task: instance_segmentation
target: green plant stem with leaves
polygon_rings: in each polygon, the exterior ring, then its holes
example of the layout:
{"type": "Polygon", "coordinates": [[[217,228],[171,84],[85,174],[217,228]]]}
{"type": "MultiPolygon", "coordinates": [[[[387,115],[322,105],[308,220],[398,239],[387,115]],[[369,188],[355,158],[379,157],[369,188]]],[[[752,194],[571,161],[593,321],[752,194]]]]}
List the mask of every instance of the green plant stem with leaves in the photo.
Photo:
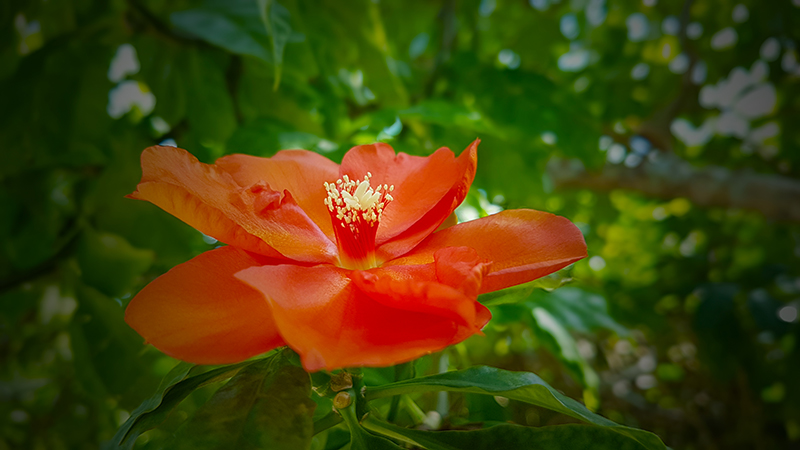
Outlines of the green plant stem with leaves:
{"type": "Polygon", "coordinates": [[[179,428],[173,443],[177,449],[192,444],[192,448],[223,449],[234,443],[249,448],[293,449],[310,448],[312,437],[332,432],[343,423],[349,433],[350,450],[397,449],[400,441],[430,450],[455,449],[539,449],[562,448],[591,443],[593,448],[657,450],[667,448],[656,436],[648,432],[619,425],[592,412],[576,401],[563,395],[532,373],[506,371],[489,367],[475,367],[428,376],[414,377],[408,363],[394,367],[400,380],[380,385],[364,385],[363,375],[342,372],[333,376],[329,385],[316,387],[332,402],[334,410],[314,422],[310,420],[314,407],[309,398],[311,391],[310,379],[298,364],[297,356],[289,350],[280,350],[262,358],[203,372],[201,367],[181,363],[167,376],[155,395],[143,403],[121,427],[113,442],[113,448],[130,449],[141,434],[162,424],[179,403],[195,390],[225,378],[230,378],[192,417],[187,418],[179,428]],[[428,431],[395,425],[402,398],[406,398],[417,421],[421,412],[407,395],[441,391],[499,396],[541,407],[570,417],[582,423],[537,427],[503,424],[474,424],[468,430],[428,431]],[[385,420],[372,403],[387,397],[392,397],[385,420]],[[343,374],[348,378],[348,385],[334,385],[343,374]]]}

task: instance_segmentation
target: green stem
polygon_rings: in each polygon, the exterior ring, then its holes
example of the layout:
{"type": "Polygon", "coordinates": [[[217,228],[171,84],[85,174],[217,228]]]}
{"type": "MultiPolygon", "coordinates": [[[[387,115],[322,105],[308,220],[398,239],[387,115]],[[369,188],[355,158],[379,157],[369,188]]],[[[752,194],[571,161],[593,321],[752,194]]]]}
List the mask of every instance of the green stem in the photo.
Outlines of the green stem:
{"type": "Polygon", "coordinates": [[[378,434],[405,442],[415,446],[421,447],[419,443],[393,430],[383,422],[371,416],[367,416],[361,424],[364,428],[378,434]]]}
{"type": "Polygon", "coordinates": [[[400,396],[392,397],[389,411],[385,419],[389,422],[395,422],[397,414],[399,410],[400,396]]]}
{"type": "Polygon", "coordinates": [[[424,412],[409,396],[405,395],[401,395],[394,398],[400,398],[402,402],[404,407],[410,414],[415,425],[418,425],[424,422],[427,416],[424,412]]]}
{"type": "MultiPolygon", "coordinates": [[[[372,434],[362,427],[356,412],[356,403],[354,400],[351,404],[338,410],[342,416],[350,431],[350,443],[348,448],[355,450],[403,450],[394,443],[384,437],[372,434]]],[[[350,394],[354,395],[356,391],[350,390],[350,394]]]]}
{"type": "Polygon", "coordinates": [[[333,412],[331,412],[319,420],[314,422],[314,433],[315,435],[332,427],[342,422],[342,417],[337,414],[333,412]]]}
{"type": "Polygon", "coordinates": [[[359,432],[358,427],[360,426],[355,410],[355,402],[347,407],[338,410],[342,418],[347,425],[350,430],[351,435],[359,432]]]}
{"type": "MultiPolygon", "coordinates": [[[[395,382],[405,380],[414,377],[414,367],[413,362],[407,362],[395,366],[395,382]]],[[[395,422],[397,414],[399,410],[400,400],[400,396],[394,396],[391,401],[389,412],[386,418],[388,422],[395,422]]]]}

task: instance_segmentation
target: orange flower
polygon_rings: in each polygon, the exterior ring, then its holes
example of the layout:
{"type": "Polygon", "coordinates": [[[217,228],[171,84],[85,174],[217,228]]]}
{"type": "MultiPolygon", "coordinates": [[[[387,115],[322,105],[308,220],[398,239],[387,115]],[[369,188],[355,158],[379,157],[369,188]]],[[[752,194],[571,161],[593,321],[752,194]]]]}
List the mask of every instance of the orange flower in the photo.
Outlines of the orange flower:
{"type": "Polygon", "coordinates": [[[449,216],[464,199],[475,175],[478,139],[458,157],[444,147],[426,158],[395,153],[388,144],[356,146],[337,164],[311,151],[285,150],[268,159],[238,154],[222,157],[213,165],[203,164],[182,148],[152,146],[142,153],[143,178],[131,198],[150,201],[200,231],[229,245],[204,253],[176,267],[146,286],[127,306],[126,321],[149,342],[170,356],[200,364],[233,363],[286,344],[298,353],[307,371],[354,366],[384,366],[410,360],[459,342],[480,331],[490,318],[490,312],[476,300],[477,295],[530,281],[560,269],[586,256],[586,247],[580,231],[566,218],[531,210],[509,210],[477,220],[450,226],[449,216]]]}

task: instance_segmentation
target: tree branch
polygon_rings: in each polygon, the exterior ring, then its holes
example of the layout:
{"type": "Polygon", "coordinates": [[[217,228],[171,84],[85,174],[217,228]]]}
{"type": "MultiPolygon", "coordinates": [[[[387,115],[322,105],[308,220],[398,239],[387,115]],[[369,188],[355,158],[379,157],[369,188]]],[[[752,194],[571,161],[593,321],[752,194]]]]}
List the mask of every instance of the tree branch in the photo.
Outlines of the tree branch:
{"type": "Polygon", "coordinates": [[[553,158],[548,162],[547,171],[556,188],[585,188],[597,191],[609,191],[615,189],[633,190],[648,196],[664,199],[685,197],[697,206],[747,209],[760,212],[768,219],[800,223],[800,181],[775,174],[761,174],[746,170],[735,171],[717,166],[697,168],[671,153],[658,152],[656,157],[649,158],[636,168],[607,164],[598,172],[588,172],[579,160],[553,158]]]}

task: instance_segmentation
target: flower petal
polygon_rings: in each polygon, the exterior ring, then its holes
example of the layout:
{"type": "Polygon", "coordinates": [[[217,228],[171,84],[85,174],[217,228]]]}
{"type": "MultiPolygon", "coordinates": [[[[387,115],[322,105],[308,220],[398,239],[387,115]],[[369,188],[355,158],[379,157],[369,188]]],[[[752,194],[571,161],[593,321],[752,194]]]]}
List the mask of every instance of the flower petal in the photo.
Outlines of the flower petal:
{"type": "Polygon", "coordinates": [[[270,158],[239,154],[224,156],[216,161],[215,165],[232,175],[238,185],[247,186],[263,181],[276,191],[289,190],[297,203],[331,240],[335,240],[334,234],[329,213],[324,203],[327,194],[323,182],[334,182],[339,176],[339,165],[319,154],[304,150],[282,150],[270,158]]]}
{"type": "Polygon", "coordinates": [[[178,265],[146,286],[135,296],[126,309],[125,321],[150,343],[163,352],[178,359],[199,364],[221,364],[237,362],[285,344],[277,331],[269,305],[260,292],[251,288],[234,277],[234,273],[259,263],[254,257],[234,247],[227,246],[206,252],[185,263],[178,265]]]}
{"type": "Polygon", "coordinates": [[[352,178],[360,179],[368,172],[372,173],[372,184],[386,184],[395,186],[391,194],[394,199],[385,209],[377,233],[378,259],[387,260],[404,254],[438,228],[464,199],[474,178],[477,161],[477,147],[480,140],[475,140],[457,159],[449,149],[441,148],[428,157],[413,156],[402,153],[396,154],[390,146],[382,143],[354,147],[344,156],[340,170],[342,175],[346,174],[352,178]]]}
{"type": "Polygon", "coordinates": [[[281,334],[289,345],[300,354],[305,368],[310,371],[355,366],[386,366],[410,360],[456,343],[479,331],[489,318],[488,310],[453,287],[434,282],[431,267],[403,267],[393,272],[379,269],[367,272],[350,271],[329,265],[306,267],[290,265],[252,267],[237,273],[237,277],[263,292],[270,301],[281,334]]]}
{"type": "Polygon", "coordinates": [[[492,262],[489,272],[483,279],[480,292],[486,293],[534,280],[554,272],[585,257],[587,253],[585,241],[579,229],[566,218],[540,211],[522,209],[505,211],[476,220],[459,224],[434,233],[411,252],[403,257],[388,262],[383,265],[416,265],[432,262],[438,249],[456,246],[468,246],[476,250],[480,258],[492,262]]]}
{"type": "Polygon", "coordinates": [[[394,266],[363,271],[354,271],[350,276],[358,288],[375,300],[389,307],[440,315],[444,317],[448,317],[468,328],[479,329],[491,318],[488,310],[476,301],[482,278],[487,271],[489,265],[481,262],[473,249],[466,247],[454,247],[438,250],[434,255],[434,263],[412,266],[394,266]]]}
{"type": "Polygon", "coordinates": [[[243,186],[237,184],[231,175],[215,166],[201,163],[192,155],[184,150],[172,147],[155,146],[147,149],[142,153],[142,181],[129,197],[150,201],[198,230],[223,242],[271,257],[283,256],[303,262],[326,262],[335,260],[337,251],[335,245],[305,213],[297,204],[288,191],[279,192],[262,183],[243,186]]]}

